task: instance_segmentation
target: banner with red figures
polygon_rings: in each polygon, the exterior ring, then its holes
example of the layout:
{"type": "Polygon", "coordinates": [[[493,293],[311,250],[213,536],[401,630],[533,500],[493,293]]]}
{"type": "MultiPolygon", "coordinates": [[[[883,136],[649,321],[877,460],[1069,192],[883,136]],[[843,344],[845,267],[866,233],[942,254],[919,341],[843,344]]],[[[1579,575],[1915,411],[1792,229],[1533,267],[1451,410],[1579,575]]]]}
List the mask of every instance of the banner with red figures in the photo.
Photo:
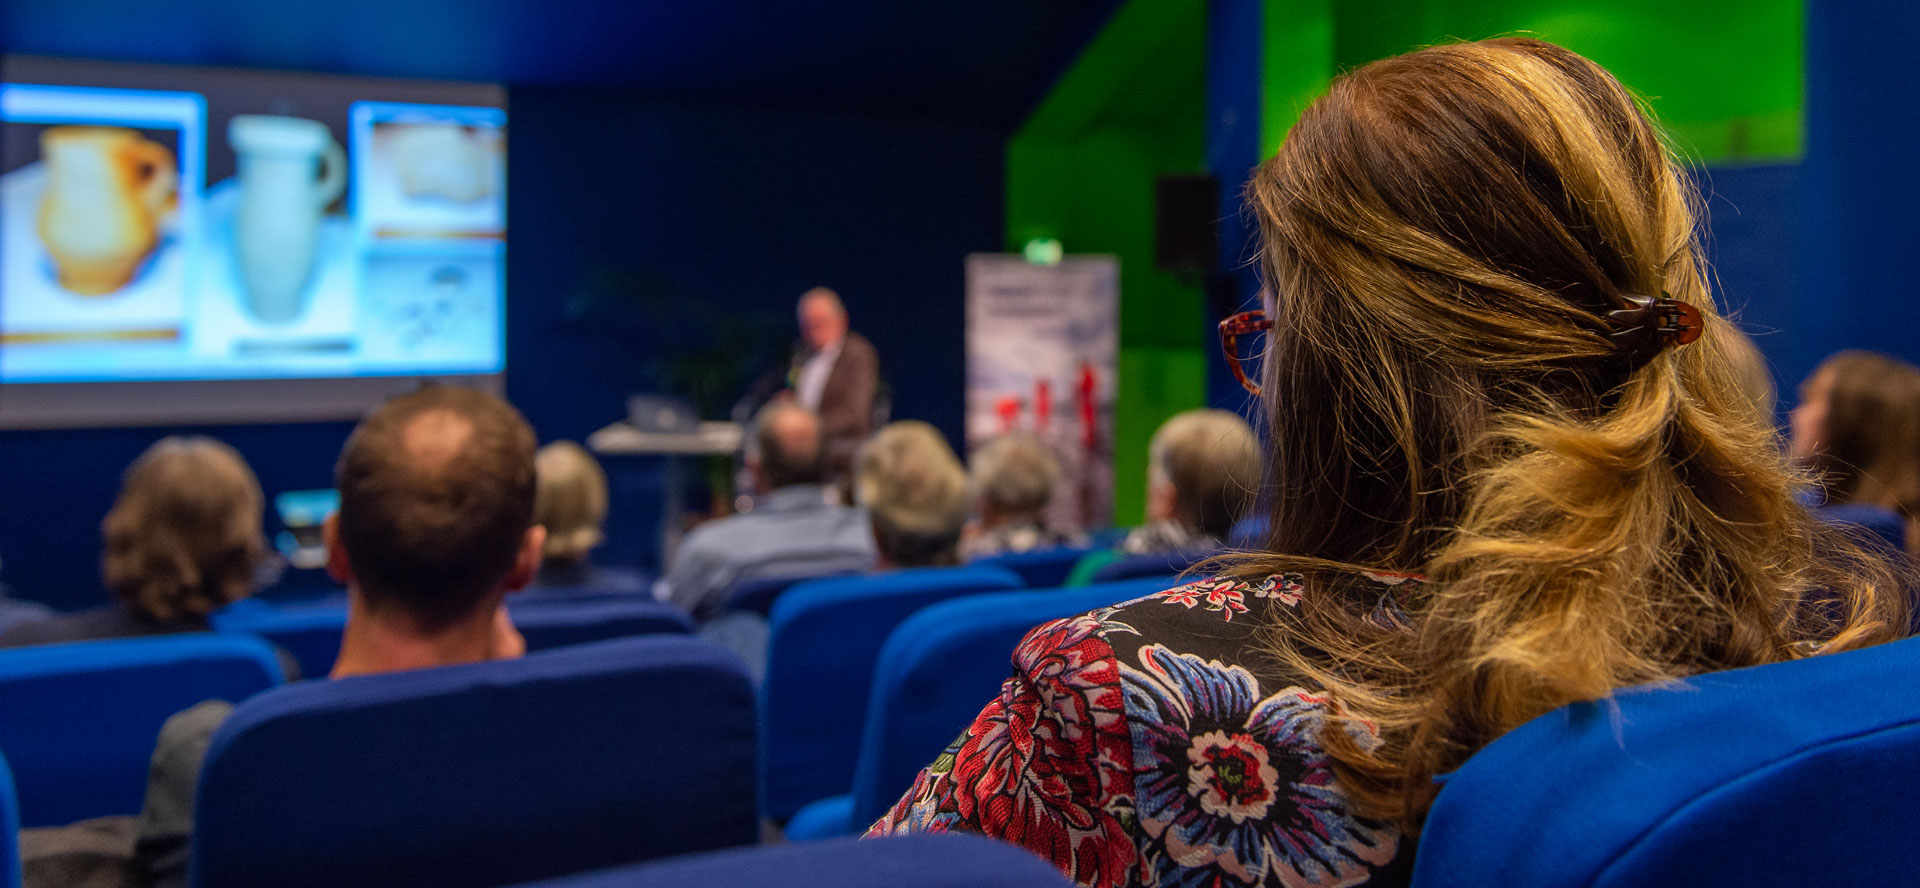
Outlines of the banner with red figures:
{"type": "Polygon", "coordinates": [[[967,259],[967,446],[970,451],[1016,428],[1036,434],[1053,446],[1063,470],[1063,482],[1053,501],[1050,523],[1057,527],[1098,528],[1111,524],[1113,503],[1112,436],[1118,352],[1119,263],[1110,255],[1070,256],[1054,265],[1033,264],[1019,254],[972,254],[967,259]]]}

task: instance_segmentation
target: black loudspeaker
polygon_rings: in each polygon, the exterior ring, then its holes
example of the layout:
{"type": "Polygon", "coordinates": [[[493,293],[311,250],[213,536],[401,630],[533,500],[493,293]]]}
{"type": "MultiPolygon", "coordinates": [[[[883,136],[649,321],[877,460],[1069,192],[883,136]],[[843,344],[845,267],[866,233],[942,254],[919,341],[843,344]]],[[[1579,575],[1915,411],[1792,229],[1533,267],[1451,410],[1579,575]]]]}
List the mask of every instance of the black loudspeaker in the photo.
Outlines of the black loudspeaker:
{"type": "Polygon", "coordinates": [[[1155,253],[1157,268],[1168,273],[1202,273],[1215,268],[1218,264],[1219,240],[1217,221],[1220,212],[1218,180],[1210,175],[1195,176],[1162,176],[1156,180],[1156,220],[1155,253]]]}

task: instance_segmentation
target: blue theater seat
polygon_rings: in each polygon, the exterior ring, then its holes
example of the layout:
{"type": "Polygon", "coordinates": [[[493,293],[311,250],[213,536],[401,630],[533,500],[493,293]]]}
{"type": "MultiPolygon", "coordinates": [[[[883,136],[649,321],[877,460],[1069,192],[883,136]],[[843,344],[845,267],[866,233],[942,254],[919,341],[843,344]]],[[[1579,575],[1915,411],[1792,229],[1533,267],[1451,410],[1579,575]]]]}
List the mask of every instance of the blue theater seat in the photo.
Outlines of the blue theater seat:
{"type": "Polygon", "coordinates": [[[484,886],[526,881],[666,856],[752,843],[759,837],[753,778],[755,735],[753,691],[737,657],[689,637],[665,635],[580,645],[514,660],[290,685],[240,705],[212,739],[198,788],[188,881],[195,886],[484,886]]]}
{"type": "Polygon", "coordinates": [[[1127,556],[1103,566],[1094,574],[1093,581],[1098,583],[1147,578],[1173,578],[1206,559],[1221,554],[1223,550],[1213,549],[1191,549],[1127,556]]]}
{"type": "Polygon", "coordinates": [[[796,845],[776,845],[701,855],[598,872],[538,883],[538,888],[836,888],[1069,888],[1072,883],[1053,867],[1024,848],[974,835],[936,834],[858,841],[847,840],[796,845]]]}
{"type": "Polygon", "coordinates": [[[770,614],[774,602],[790,588],[806,581],[832,577],[857,575],[862,572],[849,570],[799,575],[787,575],[744,578],[735,582],[725,595],[727,612],[750,612],[764,616],[770,614]]]}
{"type": "MultiPolygon", "coordinates": [[[[581,643],[650,634],[686,634],[694,631],[691,619],[675,606],[649,598],[628,596],[621,598],[586,597],[575,599],[545,598],[509,599],[508,610],[531,651],[546,650],[581,643]]],[[[249,633],[266,639],[294,656],[305,678],[324,677],[330,672],[338,654],[347,617],[346,603],[337,599],[325,603],[256,608],[229,609],[215,616],[214,625],[223,632],[249,633]]]]}
{"type": "Polygon", "coordinates": [[[4,757],[0,755],[0,888],[21,888],[21,862],[18,845],[18,834],[21,826],[15,789],[10,770],[4,757]]]}
{"type": "Polygon", "coordinates": [[[1019,575],[1028,587],[1038,589],[1051,589],[1063,585],[1076,564],[1092,550],[1081,547],[1062,546],[1002,554],[975,560],[974,565],[1000,567],[1010,570],[1019,575]]]}
{"type": "Polygon", "coordinates": [[[284,651],[298,664],[302,678],[324,678],[330,671],[339,651],[346,618],[346,605],[340,600],[274,605],[249,599],[216,613],[212,619],[213,628],[224,633],[237,633],[258,636],[284,651]]]}
{"type": "Polygon", "coordinates": [[[509,602],[509,613],[531,652],[602,640],[654,634],[688,634],[694,630],[693,621],[679,607],[649,598],[566,601],[537,599],[509,602]]]}
{"type": "Polygon", "coordinates": [[[1258,550],[1264,549],[1271,529],[1270,516],[1262,509],[1256,509],[1253,513],[1242,519],[1231,528],[1227,538],[1228,547],[1238,549],[1258,550]]]}
{"type": "Polygon", "coordinates": [[[795,586],[775,603],[769,626],[768,662],[762,697],[762,812],[776,820],[786,820],[808,802],[849,791],[877,655],[894,626],[925,606],[962,595],[1022,588],[1017,574],[988,566],[905,570],[865,576],[815,580],[795,586]]]}
{"type": "Polygon", "coordinates": [[[1863,650],[1694,677],[1677,687],[1623,690],[1610,701],[1573,705],[1544,715],[1491,744],[1445,780],[1422,834],[1413,883],[1424,888],[1494,885],[1561,886],[1769,886],[1913,884],[1920,862],[1920,681],[1920,639],[1863,650]]]}
{"type": "Polygon", "coordinates": [[[566,599],[650,596],[654,579],[645,572],[625,567],[590,565],[566,572],[564,581],[554,579],[550,573],[543,571],[542,578],[512,595],[512,599],[526,600],[539,599],[566,599]]]}
{"type": "Polygon", "coordinates": [[[992,699],[1011,672],[1010,655],[1024,635],[1038,624],[1148,595],[1168,588],[1165,580],[1152,578],[1068,589],[981,594],[942,602],[925,608],[900,624],[888,639],[878,659],[850,794],[815,802],[800,811],[787,826],[786,836],[794,840],[812,840],[863,831],[905,792],[921,769],[933,761],[992,699]]]}
{"type": "Polygon", "coordinates": [[[1886,552],[1893,553],[1904,552],[1906,539],[1906,519],[1894,511],[1874,505],[1857,503],[1851,504],[1817,507],[1813,513],[1824,521],[1854,530],[1856,539],[1869,547],[1883,547],[1886,552]]]}
{"type": "Polygon", "coordinates": [[[206,633],[27,647],[0,651],[0,750],[12,767],[23,827],[57,826],[99,816],[138,814],[142,805],[150,760],[159,731],[167,718],[204,700],[240,701],[284,681],[281,665],[272,647],[257,638],[206,633]]]}

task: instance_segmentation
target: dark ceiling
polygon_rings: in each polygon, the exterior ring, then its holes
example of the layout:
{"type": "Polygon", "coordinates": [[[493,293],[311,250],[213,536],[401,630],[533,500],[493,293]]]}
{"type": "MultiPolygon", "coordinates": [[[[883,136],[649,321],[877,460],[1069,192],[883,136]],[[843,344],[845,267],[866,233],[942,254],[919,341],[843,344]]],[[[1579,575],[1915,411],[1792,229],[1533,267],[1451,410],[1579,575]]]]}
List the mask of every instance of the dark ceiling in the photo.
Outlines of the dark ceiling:
{"type": "Polygon", "coordinates": [[[1014,127],[1020,122],[1118,5],[1114,0],[595,0],[38,0],[0,1],[0,48],[15,53],[131,61],[273,68],[341,73],[616,89],[667,98],[885,114],[921,114],[1014,127]]]}

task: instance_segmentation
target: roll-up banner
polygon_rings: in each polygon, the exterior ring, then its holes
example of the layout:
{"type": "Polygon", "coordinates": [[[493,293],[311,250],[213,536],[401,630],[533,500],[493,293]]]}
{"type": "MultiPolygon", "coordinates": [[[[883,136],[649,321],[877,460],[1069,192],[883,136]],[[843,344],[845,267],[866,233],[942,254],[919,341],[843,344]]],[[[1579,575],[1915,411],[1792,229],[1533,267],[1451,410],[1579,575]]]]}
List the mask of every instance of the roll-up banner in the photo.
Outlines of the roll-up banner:
{"type": "Polygon", "coordinates": [[[1113,505],[1113,431],[1118,355],[1119,261],[1114,255],[1067,256],[1056,264],[1036,264],[1017,254],[972,254],[967,259],[967,444],[969,452],[1010,431],[1033,432],[1053,448],[1063,469],[1063,480],[1051,504],[1050,525],[1061,528],[1101,528],[1111,524],[1113,505]]]}

